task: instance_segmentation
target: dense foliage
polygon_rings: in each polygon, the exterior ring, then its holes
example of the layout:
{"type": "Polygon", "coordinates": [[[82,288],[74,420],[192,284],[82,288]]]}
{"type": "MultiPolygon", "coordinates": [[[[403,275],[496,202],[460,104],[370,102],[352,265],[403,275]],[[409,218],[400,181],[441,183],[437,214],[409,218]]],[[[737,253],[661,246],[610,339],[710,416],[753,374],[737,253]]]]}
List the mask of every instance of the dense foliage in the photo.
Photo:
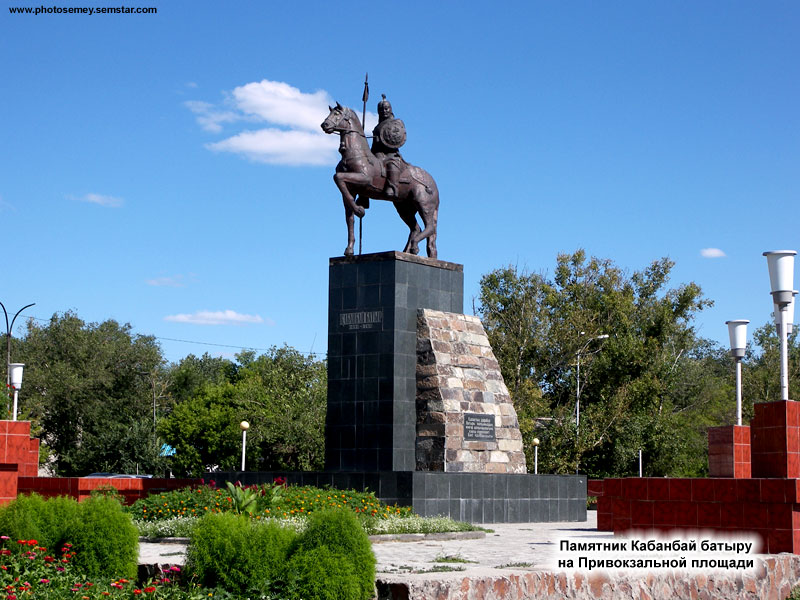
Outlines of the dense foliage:
{"type": "Polygon", "coordinates": [[[178,474],[201,475],[208,470],[238,468],[241,455],[241,433],[238,423],[245,419],[252,425],[248,435],[248,470],[313,469],[322,467],[326,388],[326,364],[287,347],[274,348],[262,355],[244,351],[233,361],[218,357],[189,355],[175,365],[166,364],[154,337],[133,334],[131,326],[111,320],[100,323],[86,323],[71,312],[54,315],[46,325],[29,319],[25,337],[12,339],[14,360],[26,363],[25,384],[20,393],[21,418],[33,421],[33,434],[42,440],[41,458],[60,476],[78,476],[99,472],[163,474],[167,468],[178,474]],[[174,456],[166,458],[165,444],[176,450],[174,456]]]}
{"type": "MultiPolygon", "coordinates": [[[[711,303],[692,282],[672,289],[667,286],[673,263],[667,259],[657,260],[643,270],[628,274],[608,260],[587,257],[583,251],[559,256],[553,276],[525,273],[511,267],[496,270],[482,277],[479,310],[519,416],[529,462],[533,462],[531,438],[540,437],[539,468],[545,472],[575,473],[576,469],[596,477],[634,474],[638,467],[638,451],[642,449],[645,475],[702,475],[706,469],[705,432],[708,426],[733,423],[733,363],[725,351],[698,337],[692,326],[693,317],[711,303]],[[576,407],[580,385],[580,418],[578,426],[576,407]]],[[[774,394],[764,386],[760,400],[775,399],[774,394]]],[[[765,362],[771,354],[765,353],[755,361],[765,362]]],[[[774,369],[766,379],[778,382],[774,369]]],[[[758,345],[768,341],[756,335],[758,345]]]]}
{"type": "Polygon", "coordinates": [[[251,351],[238,354],[236,369],[227,371],[224,380],[199,386],[195,394],[177,405],[172,413],[162,421],[159,430],[166,441],[176,449],[173,469],[183,474],[200,475],[212,469],[232,470],[238,468],[241,455],[241,433],[238,426],[240,421],[247,420],[251,425],[247,440],[247,464],[250,470],[311,470],[322,468],[323,458],[327,376],[325,364],[284,346],[257,357],[251,351]]]}

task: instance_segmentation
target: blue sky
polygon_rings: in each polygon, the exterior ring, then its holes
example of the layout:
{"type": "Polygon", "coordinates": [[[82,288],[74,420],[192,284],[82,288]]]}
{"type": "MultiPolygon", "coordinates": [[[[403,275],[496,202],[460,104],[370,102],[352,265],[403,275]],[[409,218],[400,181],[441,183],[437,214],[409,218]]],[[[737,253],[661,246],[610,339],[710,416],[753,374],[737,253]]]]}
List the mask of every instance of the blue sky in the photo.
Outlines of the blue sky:
{"type": "MultiPolygon", "coordinates": [[[[769,281],[763,251],[799,247],[798,202],[800,195],[800,4],[793,2],[462,2],[348,3],[197,0],[126,0],[126,6],[156,6],[157,15],[11,15],[8,6],[117,7],[116,0],[1,0],[0,41],[2,88],[0,99],[0,220],[3,224],[4,278],[0,299],[11,312],[36,301],[24,314],[41,318],[72,308],[87,322],[113,318],[159,338],[169,361],[204,352],[231,355],[241,347],[265,348],[287,343],[304,352],[326,352],[327,257],[341,255],[347,241],[342,204],[331,178],[337,158],[336,141],[318,129],[331,101],[360,109],[364,73],[369,71],[371,113],[384,92],[409,131],[403,155],[433,174],[441,193],[439,258],[465,265],[465,309],[469,311],[482,274],[510,263],[535,271],[552,271],[557,253],[583,248],[633,271],[665,255],[676,261],[671,284],[695,281],[716,304],[696,321],[701,335],[727,344],[726,319],[746,318],[758,326],[770,319],[769,281]]],[[[375,201],[364,220],[364,253],[403,248],[407,231],[389,203],[375,201]]]]}

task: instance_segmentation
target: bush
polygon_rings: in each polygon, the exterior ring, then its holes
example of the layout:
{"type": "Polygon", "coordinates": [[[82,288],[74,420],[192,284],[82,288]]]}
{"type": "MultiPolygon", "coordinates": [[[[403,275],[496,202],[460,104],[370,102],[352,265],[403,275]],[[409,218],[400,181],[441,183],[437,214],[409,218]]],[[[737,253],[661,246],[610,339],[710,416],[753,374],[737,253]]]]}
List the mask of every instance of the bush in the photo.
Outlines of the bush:
{"type": "Polygon", "coordinates": [[[15,539],[35,539],[45,546],[51,545],[42,533],[42,524],[46,510],[44,498],[36,494],[21,495],[0,510],[0,533],[15,539]]]}
{"type": "MultiPolygon", "coordinates": [[[[305,530],[297,539],[290,550],[292,563],[303,569],[308,562],[301,556],[326,546],[331,553],[319,555],[326,560],[325,564],[330,565],[329,557],[335,555],[339,561],[350,561],[359,593],[354,599],[367,600],[374,596],[374,585],[376,560],[367,536],[354,514],[349,510],[324,510],[312,513],[308,518],[308,524],[305,530]]],[[[320,579],[322,587],[326,577],[332,578],[326,585],[333,591],[339,584],[334,582],[343,577],[343,569],[338,567],[327,570],[320,565],[314,579],[320,579]]],[[[299,579],[297,574],[290,572],[289,580],[295,582],[299,579]]],[[[337,598],[340,596],[319,596],[319,598],[337,598]]]]}
{"type": "Polygon", "coordinates": [[[360,600],[364,598],[352,563],[346,555],[332,550],[327,546],[320,546],[309,550],[296,553],[291,559],[288,566],[289,578],[286,594],[293,600],[360,600]]]}
{"type": "Polygon", "coordinates": [[[46,500],[36,493],[28,495],[21,495],[6,506],[0,509],[0,533],[15,539],[37,540],[40,546],[53,549],[54,551],[70,540],[66,539],[66,533],[74,524],[78,517],[79,508],[76,500],[66,497],[59,497],[46,500]]]}
{"type": "Polygon", "coordinates": [[[66,538],[72,543],[76,556],[74,562],[76,567],[89,578],[101,578],[120,577],[133,579],[137,576],[138,562],[138,531],[118,501],[112,498],[97,495],[79,503],[78,518],[65,533],[66,538]]]}
{"type": "Polygon", "coordinates": [[[276,587],[283,580],[288,550],[296,536],[293,530],[282,527],[275,523],[257,523],[245,516],[228,513],[206,515],[195,527],[187,553],[187,569],[201,585],[208,587],[220,587],[231,593],[244,595],[248,592],[265,593],[276,587]]]}

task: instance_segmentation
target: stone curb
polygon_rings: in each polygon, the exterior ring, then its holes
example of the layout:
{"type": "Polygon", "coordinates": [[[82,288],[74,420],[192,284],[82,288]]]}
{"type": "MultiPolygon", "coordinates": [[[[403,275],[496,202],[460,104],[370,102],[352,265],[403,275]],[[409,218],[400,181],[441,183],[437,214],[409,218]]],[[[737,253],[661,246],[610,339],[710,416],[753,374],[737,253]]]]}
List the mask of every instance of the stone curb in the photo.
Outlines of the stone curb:
{"type": "Polygon", "coordinates": [[[466,532],[430,533],[424,534],[419,533],[413,534],[381,534],[368,536],[371,543],[408,542],[426,541],[430,540],[434,541],[453,540],[481,539],[486,537],[486,532],[480,531],[469,531],[466,532]]]}

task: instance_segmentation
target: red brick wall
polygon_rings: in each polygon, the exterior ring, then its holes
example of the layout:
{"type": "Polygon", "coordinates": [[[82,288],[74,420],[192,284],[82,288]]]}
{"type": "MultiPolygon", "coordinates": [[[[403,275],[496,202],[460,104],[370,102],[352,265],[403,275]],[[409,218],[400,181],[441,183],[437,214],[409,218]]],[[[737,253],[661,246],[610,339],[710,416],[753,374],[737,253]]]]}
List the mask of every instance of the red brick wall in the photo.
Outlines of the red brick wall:
{"type": "Polygon", "coordinates": [[[123,497],[126,504],[131,504],[140,498],[163,491],[173,490],[193,485],[199,484],[200,480],[196,479],[128,478],[71,478],[49,477],[19,477],[18,493],[29,493],[34,492],[45,497],[64,496],[70,496],[80,501],[90,496],[92,491],[101,486],[113,486],[123,497]]]}
{"type": "Polygon", "coordinates": [[[604,480],[604,495],[598,499],[598,529],[620,533],[632,530],[661,531],[706,529],[729,533],[738,532],[750,532],[759,536],[763,544],[761,551],[772,554],[782,552],[800,553],[800,479],[743,479],[721,478],[715,479],[627,478],[604,480]]]}

